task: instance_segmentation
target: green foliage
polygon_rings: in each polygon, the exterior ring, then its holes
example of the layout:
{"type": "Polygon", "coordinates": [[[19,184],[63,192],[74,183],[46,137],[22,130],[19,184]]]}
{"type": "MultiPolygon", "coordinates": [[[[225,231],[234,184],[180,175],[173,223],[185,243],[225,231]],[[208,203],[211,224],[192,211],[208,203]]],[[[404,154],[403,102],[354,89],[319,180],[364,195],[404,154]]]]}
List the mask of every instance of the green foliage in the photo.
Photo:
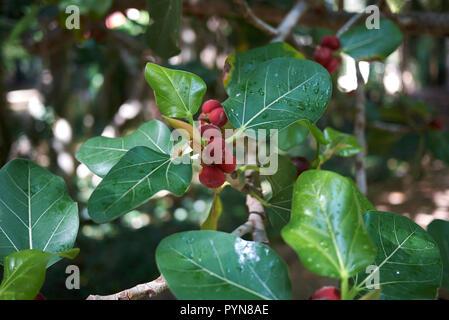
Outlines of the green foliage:
{"type": "Polygon", "coordinates": [[[90,139],[82,145],[76,155],[77,160],[85,164],[92,172],[103,178],[110,170],[121,158],[127,152],[134,147],[139,146],[145,146],[155,151],[170,154],[172,146],[170,139],[170,131],[163,123],[157,120],[153,120],[143,124],[133,133],[127,136],[118,138],[112,138],[100,136],[90,139]]]}
{"type": "Polygon", "coordinates": [[[47,266],[51,260],[58,256],[72,259],[77,256],[79,249],[73,249],[57,253],[57,254],[45,252],[44,251],[28,249],[12,253],[5,258],[3,280],[0,286],[0,300],[32,300],[38,293],[44,282],[46,270],[47,266]]]}
{"type": "Polygon", "coordinates": [[[163,190],[167,190],[179,196],[183,194],[189,186],[192,176],[192,168],[190,162],[187,164],[181,163],[181,158],[172,158],[171,154],[157,152],[147,147],[138,146],[127,152],[120,160],[109,172],[95,190],[88,201],[88,209],[89,215],[95,222],[100,223],[110,221],[126,213],[149,200],[149,198],[159,191],[163,190]]]}
{"type": "Polygon", "coordinates": [[[217,230],[218,221],[222,213],[223,207],[222,202],[220,198],[219,193],[216,191],[214,194],[213,202],[209,211],[207,219],[203,222],[201,226],[201,230],[217,230]]]}
{"type": "Polygon", "coordinates": [[[434,156],[438,159],[449,165],[449,131],[431,131],[427,133],[427,143],[434,156]]]}
{"type": "Polygon", "coordinates": [[[202,100],[206,90],[206,85],[200,77],[191,73],[184,71],[165,68],[152,63],[147,63],[145,71],[145,78],[154,91],[156,102],[162,114],[169,117],[190,118],[196,113],[201,105],[202,100]]]}
{"type": "Polygon", "coordinates": [[[365,223],[371,238],[375,243],[377,248],[377,255],[373,264],[377,267],[368,275],[363,269],[356,278],[357,287],[363,289],[365,285],[370,283],[371,280],[378,271],[381,290],[381,299],[435,299],[441,282],[442,272],[442,266],[438,246],[428,233],[408,218],[395,213],[375,211],[369,211],[364,216],[365,223]]]}
{"type": "Polygon", "coordinates": [[[396,50],[402,41],[403,36],[400,30],[391,20],[385,19],[380,19],[380,29],[367,29],[365,24],[360,25],[350,29],[341,35],[339,38],[343,52],[349,55],[356,60],[383,60],[396,50]]]}
{"type": "Polygon", "coordinates": [[[305,119],[314,122],[322,115],[330,98],[332,86],[328,72],[320,65],[312,61],[293,58],[275,58],[260,64],[245,78],[239,81],[237,85],[230,87],[229,97],[223,104],[227,116],[232,125],[242,131],[262,129],[279,129],[284,128],[299,120],[305,119]]]}
{"type": "Polygon", "coordinates": [[[333,172],[321,170],[309,170],[302,173],[296,182],[293,194],[292,212],[290,221],[282,230],[282,236],[289,245],[294,248],[305,267],[319,275],[344,279],[355,274],[371,263],[375,259],[376,250],[367,232],[361,214],[373,208],[372,204],[363,196],[351,180],[333,172]]]}
{"type": "Polygon", "coordinates": [[[161,241],[156,251],[156,260],[160,271],[166,280],[171,291],[180,299],[229,299],[233,300],[242,299],[291,299],[291,287],[287,267],[283,261],[268,247],[260,243],[245,240],[230,234],[214,231],[191,231],[174,234],[161,241]]]}
{"type": "Polygon", "coordinates": [[[440,252],[443,265],[443,276],[442,285],[445,289],[449,290],[449,222],[444,220],[436,219],[429,224],[427,228],[427,232],[431,235],[438,245],[440,252]]]}
{"type": "Polygon", "coordinates": [[[0,262],[2,263],[6,256],[15,251],[20,251],[26,249],[35,249],[53,253],[60,252],[72,248],[78,231],[79,220],[77,204],[70,198],[63,179],[50,173],[41,167],[28,160],[22,159],[15,159],[4,166],[0,171],[0,262]]]}
{"type": "Polygon", "coordinates": [[[292,124],[287,127],[280,130],[279,129],[278,144],[279,149],[284,150],[288,150],[298,145],[304,141],[307,137],[309,133],[308,128],[300,121],[299,121],[292,124]]]}
{"type": "Polygon", "coordinates": [[[179,35],[181,23],[182,5],[182,0],[147,0],[147,7],[153,23],[148,27],[147,34],[148,43],[151,49],[159,56],[163,58],[169,58],[179,53],[179,35]]]}

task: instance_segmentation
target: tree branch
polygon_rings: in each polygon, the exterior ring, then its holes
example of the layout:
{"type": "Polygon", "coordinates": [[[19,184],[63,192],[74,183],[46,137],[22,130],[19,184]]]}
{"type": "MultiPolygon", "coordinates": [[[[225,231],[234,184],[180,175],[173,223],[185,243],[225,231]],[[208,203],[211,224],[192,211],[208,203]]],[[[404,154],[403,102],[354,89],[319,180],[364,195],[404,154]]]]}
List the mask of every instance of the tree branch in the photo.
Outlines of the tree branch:
{"type": "Polygon", "coordinates": [[[242,14],[244,18],[248,19],[248,23],[249,22],[254,26],[265,33],[270,36],[275,36],[278,34],[277,30],[262,20],[257,17],[253,12],[245,0],[234,0],[234,3],[242,14]]]}
{"type": "Polygon", "coordinates": [[[355,62],[358,86],[356,91],[355,114],[354,134],[363,150],[355,156],[355,177],[356,183],[358,187],[363,194],[367,194],[367,181],[365,167],[366,146],[365,131],[365,109],[366,99],[364,89],[364,81],[360,71],[359,64],[356,60],[355,62]]]}
{"type": "Polygon", "coordinates": [[[302,0],[300,0],[295,4],[279,25],[277,29],[277,35],[273,38],[271,42],[283,41],[291,35],[292,31],[297,24],[302,15],[306,12],[308,7],[308,3],[302,0]]]}
{"type": "Polygon", "coordinates": [[[153,297],[168,289],[167,283],[166,282],[162,275],[156,279],[150,282],[142,284],[136,285],[136,286],[111,295],[104,296],[98,295],[89,295],[87,300],[135,300],[140,299],[144,297],[153,297]]]}

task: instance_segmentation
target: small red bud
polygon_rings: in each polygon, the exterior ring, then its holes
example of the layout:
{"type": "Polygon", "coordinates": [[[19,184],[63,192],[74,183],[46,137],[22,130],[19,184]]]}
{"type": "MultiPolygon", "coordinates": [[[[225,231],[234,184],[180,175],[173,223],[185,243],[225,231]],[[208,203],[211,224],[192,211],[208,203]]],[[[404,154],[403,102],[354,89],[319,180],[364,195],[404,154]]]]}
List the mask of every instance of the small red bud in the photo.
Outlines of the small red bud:
{"type": "Polygon", "coordinates": [[[219,127],[220,127],[224,126],[227,122],[227,120],[228,120],[223,108],[219,108],[212,110],[209,115],[209,118],[210,122],[219,127]]]}
{"type": "Polygon", "coordinates": [[[320,46],[316,48],[314,55],[314,60],[320,64],[324,66],[326,66],[333,58],[333,54],[332,50],[326,47],[320,47],[320,46]]]}
{"type": "Polygon", "coordinates": [[[338,38],[334,36],[327,35],[323,37],[321,41],[321,46],[326,47],[334,51],[340,49],[340,43],[338,38]]]}
{"type": "Polygon", "coordinates": [[[340,59],[333,57],[330,62],[326,65],[325,66],[326,70],[331,74],[337,70],[339,66],[340,62],[340,59]]]}
{"type": "Polygon", "coordinates": [[[202,108],[202,112],[206,114],[211,112],[213,110],[217,108],[222,108],[222,107],[221,103],[217,100],[215,100],[211,99],[213,100],[209,100],[203,103],[202,108]]]}
{"type": "Polygon", "coordinates": [[[341,300],[341,295],[340,290],[332,286],[325,286],[316,291],[310,298],[309,296],[309,300],[341,300]]]}

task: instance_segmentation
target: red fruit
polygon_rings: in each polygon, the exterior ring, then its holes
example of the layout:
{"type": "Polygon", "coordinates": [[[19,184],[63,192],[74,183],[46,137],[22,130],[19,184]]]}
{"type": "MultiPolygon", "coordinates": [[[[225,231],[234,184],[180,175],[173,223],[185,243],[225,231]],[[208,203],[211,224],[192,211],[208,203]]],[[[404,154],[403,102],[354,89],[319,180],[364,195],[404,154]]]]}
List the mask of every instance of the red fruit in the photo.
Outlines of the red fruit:
{"type": "Polygon", "coordinates": [[[217,137],[210,141],[207,145],[203,150],[202,157],[203,163],[207,165],[225,163],[227,152],[226,144],[225,140],[222,139],[217,137]],[[215,154],[218,150],[219,154],[215,154]]]}
{"type": "Polygon", "coordinates": [[[211,112],[213,110],[217,108],[222,108],[222,107],[221,103],[217,100],[215,100],[211,99],[213,100],[209,100],[203,103],[202,108],[202,112],[206,114],[211,112]]]}
{"type": "Polygon", "coordinates": [[[222,136],[221,130],[217,126],[210,124],[205,124],[207,125],[203,125],[200,127],[201,133],[201,137],[207,141],[212,141],[213,139],[218,137],[221,138],[222,136]]]}
{"type": "Polygon", "coordinates": [[[216,125],[216,126],[220,127],[224,126],[227,122],[228,120],[223,108],[219,108],[212,110],[209,115],[209,119],[211,123],[216,125]]]}
{"type": "Polygon", "coordinates": [[[293,163],[297,169],[297,174],[298,176],[303,172],[309,169],[310,169],[310,165],[307,159],[303,157],[295,157],[291,159],[293,163]]]}
{"type": "Polygon", "coordinates": [[[231,173],[235,170],[236,166],[236,159],[234,155],[229,151],[227,150],[226,152],[229,157],[230,160],[231,158],[231,162],[229,163],[228,157],[225,157],[224,163],[215,165],[218,167],[225,173],[231,173]]]}
{"type": "Polygon", "coordinates": [[[341,295],[340,290],[332,286],[325,286],[318,290],[310,297],[309,296],[309,300],[341,300],[341,295]]]}
{"type": "Polygon", "coordinates": [[[199,179],[201,183],[205,186],[209,188],[217,188],[221,186],[225,181],[226,179],[225,175],[222,170],[214,166],[204,166],[201,170],[199,174],[199,179]]]}
{"type": "Polygon", "coordinates": [[[433,120],[429,123],[429,127],[433,129],[438,131],[442,130],[443,126],[443,121],[440,119],[435,119],[433,120]]]}
{"type": "Polygon", "coordinates": [[[39,292],[34,299],[35,300],[46,300],[45,296],[41,293],[39,292]]]}
{"type": "Polygon", "coordinates": [[[333,54],[332,50],[326,47],[322,47],[320,46],[316,48],[314,55],[314,60],[320,64],[324,66],[326,66],[333,58],[333,54]]]}
{"type": "Polygon", "coordinates": [[[326,47],[334,51],[340,49],[340,43],[338,38],[334,36],[327,35],[323,37],[321,41],[321,46],[326,47]]]}
{"type": "Polygon", "coordinates": [[[326,69],[330,74],[336,71],[339,66],[340,62],[339,58],[333,57],[330,62],[326,65],[324,66],[326,69]]]}

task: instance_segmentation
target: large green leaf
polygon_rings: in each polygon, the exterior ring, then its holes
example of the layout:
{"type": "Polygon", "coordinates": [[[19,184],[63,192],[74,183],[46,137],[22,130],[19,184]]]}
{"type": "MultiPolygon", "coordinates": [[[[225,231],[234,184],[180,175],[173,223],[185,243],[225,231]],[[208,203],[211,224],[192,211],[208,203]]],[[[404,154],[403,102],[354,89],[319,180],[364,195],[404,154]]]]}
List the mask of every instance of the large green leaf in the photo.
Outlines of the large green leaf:
{"type": "Polygon", "coordinates": [[[125,154],[113,168],[109,172],[92,194],[88,202],[88,211],[91,218],[98,223],[106,222],[114,219],[144,203],[152,196],[159,191],[163,190],[167,190],[179,196],[183,194],[189,186],[192,176],[192,168],[189,158],[187,163],[183,163],[180,158],[174,158],[169,154],[157,152],[147,147],[138,146],[133,148],[125,154]]]}
{"type": "Polygon", "coordinates": [[[149,13],[153,22],[148,28],[147,33],[147,37],[150,48],[159,56],[163,58],[168,58],[179,53],[179,35],[181,22],[182,6],[182,0],[147,0],[147,5],[149,13]]]}
{"type": "Polygon", "coordinates": [[[294,185],[292,184],[278,191],[269,201],[269,205],[265,209],[269,219],[270,223],[274,230],[279,231],[289,222],[290,218],[294,185]]]}
{"type": "Polygon", "coordinates": [[[282,235],[285,241],[296,250],[303,264],[310,270],[320,275],[336,278],[346,278],[355,274],[374,260],[376,253],[376,249],[369,237],[362,218],[363,213],[374,208],[360,192],[351,180],[333,172],[321,170],[309,170],[302,173],[296,182],[293,195],[292,211],[290,221],[282,230],[282,235]]]}
{"type": "Polygon", "coordinates": [[[400,30],[391,20],[385,19],[380,19],[380,29],[367,29],[364,23],[356,27],[350,29],[344,33],[339,37],[342,49],[342,52],[346,53],[356,60],[383,60],[396,50],[402,41],[403,36],[400,30]]]}
{"type": "Polygon", "coordinates": [[[80,249],[73,249],[55,254],[37,250],[26,249],[18,252],[15,252],[6,257],[4,265],[3,280],[0,286],[0,300],[32,300],[38,293],[44,282],[45,278],[46,268],[49,262],[57,256],[73,259],[78,253],[80,249]]]}
{"type": "Polygon", "coordinates": [[[260,243],[245,240],[230,234],[214,231],[189,231],[172,235],[161,241],[156,252],[156,259],[159,270],[165,278],[170,289],[178,299],[221,299],[225,300],[234,299],[291,299],[291,287],[286,264],[268,247],[260,243]]]}
{"type": "Polygon", "coordinates": [[[250,129],[282,129],[299,120],[304,119],[314,122],[320,118],[326,107],[331,95],[332,87],[329,74],[322,66],[312,61],[293,58],[275,58],[257,66],[255,70],[234,86],[230,87],[229,97],[223,104],[229,120],[234,127],[239,128],[243,131],[250,129]]]}
{"type": "Polygon", "coordinates": [[[189,72],[178,70],[168,69],[152,63],[147,63],[145,71],[145,77],[147,81],[153,89],[157,105],[163,115],[170,117],[186,118],[191,118],[198,110],[202,102],[203,97],[206,91],[206,85],[202,79],[196,75],[189,72]]]}
{"type": "Polygon", "coordinates": [[[230,92],[230,88],[242,82],[243,78],[247,77],[251,72],[255,70],[257,66],[264,62],[268,61],[275,58],[288,57],[300,59],[304,59],[303,55],[288,44],[284,42],[277,42],[236,54],[230,54],[226,60],[226,67],[229,68],[223,80],[224,85],[228,93],[230,92]]]}
{"type": "Polygon", "coordinates": [[[355,279],[357,286],[363,290],[366,284],[369,284],[377,272],[379,276],[379,283],[381,290],[381,299],[434,299],[437,294],[437,290],[441,283],[442,267],[438,246],[429,234],[410,219],[395,213],[375,211],[370,211],[363,215],[369,234],[377,246],[377,255],[373,265],[377,266],[369,274],[362,270],[355,279]]]}
{"type": "Polygon", "coordinates": [[[28,249],[36,249],[48,252],[55,253],[72,248],[77,234],[79,223],[77,204],[70,198],[63,179],[52,174],[29,160],[21,159],[15,159],[4,166],[0,171],[0,263],[2,263],[5,257],[13,252],[28,249]]]}
{"type": "Polygon", "coordinates": [[[93,172],[100,177],[104,177],[109,171],[120,159],[128,151],[132,148],[138,146],[146,146],[158,152],[167,153],[171,153],[172,143],[170,140],[170,131],[163,123],[157,120],[153,120],[143,124],[134,132],[128,136],[117,138],[112,138],[100,136],[90,139],[82,145],[76,155],[77,160],[83,163],[93,172]]]}
{"type": "Polygon", "coordinates": [[[432,131],[427,133],[427,142],[430,149],[435,157],[449,165],[449,131],[432,131]]]}
{"type": "Polygon", "coordinates": [[[288,150],[299,145],[301,143],[306,139],[309,133],[308,127],[300,121],[298,121],[279,131],[278,142],[278,147],[282,150],[288,150]]]}
{"type": "Polygon", "coordinates": [[[443,277],[442,286],[448,290],[449,290],[449,221],[442,220],[436,219],[429,224],[427,228],[428,233],[432,236],[437,243],[440,250],[441,257],[443,265],[443,277]]]}

